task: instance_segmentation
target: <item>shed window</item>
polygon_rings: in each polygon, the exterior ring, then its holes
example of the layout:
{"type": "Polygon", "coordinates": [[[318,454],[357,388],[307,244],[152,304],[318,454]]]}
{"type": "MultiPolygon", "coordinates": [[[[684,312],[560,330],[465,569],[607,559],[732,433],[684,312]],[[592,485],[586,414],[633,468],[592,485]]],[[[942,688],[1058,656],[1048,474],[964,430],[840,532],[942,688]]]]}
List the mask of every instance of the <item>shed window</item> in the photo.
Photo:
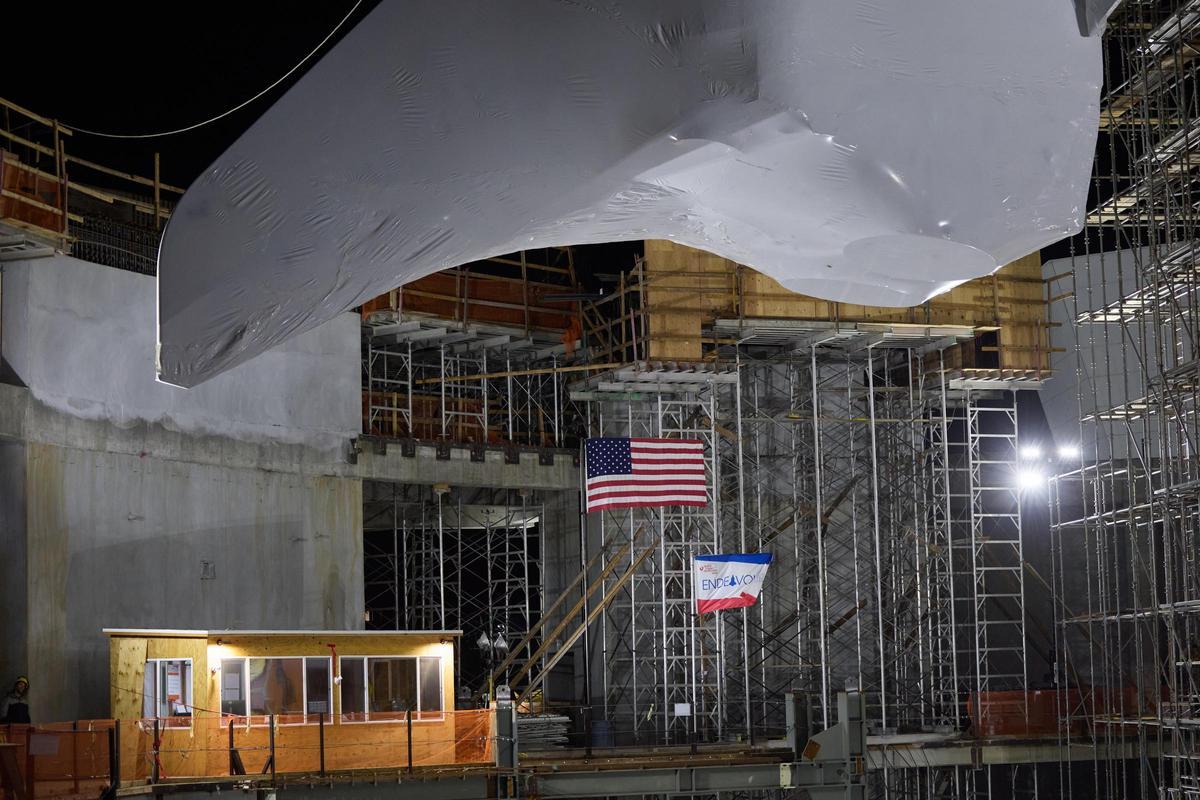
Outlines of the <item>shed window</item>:
{"type": "Polygon", "coordinates": [[[255,715],[304,714],[304,666],[302,658],[249,658],[248,662],[250,697],[250,714],[255,715]]]}
{"type": "Polygon", "coordinates": [[[315,715],[329,712],[331,680],[330,659],[326,657],[285,657],[281,658],[243,658],[222,660],[222,713],[239,716],[260,715],[292,716],[302,722],[308,714],[315,715]]]}
{"type": "MultiPolygon", "coordinates": [[[[190,717],[192,713],[192,663],[190,659],[153,659],[147,661],[144,674],[143,717],[173,718],[190,717]]],[[[181,723],[186,726],[190,721],[185,720],[181,723]]]]}
{"type": "Polygon", "coordinates": [[[406,712],[411,710],[418,717],[440,716],[442,711],[442,659],[438,657],[410,657],[382,656],[378,657],[345,657],[340,660],[342,682],[341,686],[342,716],[350,720],[384,720],[404,718],[406,712]]]}
{"type": "Polygon", "coordinates": [[[365,709],[366,687],[364,667],[364,659],[358,657],[340,658],[341,684],[341,711],[344,718],[351,719],[365,719],[365,709]]]}

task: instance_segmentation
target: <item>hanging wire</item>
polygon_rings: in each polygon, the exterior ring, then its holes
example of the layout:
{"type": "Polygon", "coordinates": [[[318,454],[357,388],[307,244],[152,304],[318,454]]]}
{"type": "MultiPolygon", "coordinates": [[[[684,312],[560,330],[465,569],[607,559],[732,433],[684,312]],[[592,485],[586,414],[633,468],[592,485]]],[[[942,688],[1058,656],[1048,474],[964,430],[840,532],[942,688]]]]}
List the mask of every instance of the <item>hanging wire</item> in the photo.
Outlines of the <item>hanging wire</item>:
{"type": "Polygon", "coordinates": [[[183,127],[159,132],[128,134],[97,131],[63,122],[64,126],[74,132],[105,138],[125,140],[159,138],[189,132],[210,124],[233,114],[256,101],[280,85],[316,55],[337,33],[354,14],[362,4],[362,0],[357,0],[352,8],[337,24],[310,52],[283,75],[265,88],[248,99],[221,113],[196,123],[183,127]]]}

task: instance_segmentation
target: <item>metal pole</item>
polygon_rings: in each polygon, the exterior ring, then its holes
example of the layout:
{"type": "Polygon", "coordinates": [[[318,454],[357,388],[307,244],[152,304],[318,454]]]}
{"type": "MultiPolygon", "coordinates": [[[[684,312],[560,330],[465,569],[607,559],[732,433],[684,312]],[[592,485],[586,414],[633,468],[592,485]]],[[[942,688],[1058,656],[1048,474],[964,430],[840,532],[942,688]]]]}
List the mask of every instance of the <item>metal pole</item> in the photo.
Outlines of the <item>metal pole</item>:
{"type": "Polygon", "coordinates": [[[393,550],[392,554],[394,625],[397,631],[401,630],[400,602],[401,582],[400,577],[401,571],[400,560],[398,506],[398,488],[395,484],[391,484],[393,503],[393,550]]]}
{"type": "MultiPolygon", "coordinates": [[[[36,797],[35,790],[35,758],[32,747],[32,738],[34,731],[34,726],[30,725],[25,732],[26,774],[26,800],[32,800],[36,797]]],[[[156,781],[157,777],[157,720],[155,726],[155,756],[152,771],[152,783],[156,781]]]]}
{"type": "Polygon", "coordinates": [[[824,553],[823,526],[822,453],[820,427],[820,412],[821,406],[818,388],[818,373],[816,353],[816,342],[811,347],[810,375],[813,406],[812,422],[814,446],[815,514],[815,528],[817,548],[817,570],[819,598],[819,620],[820,628],[818,632],[821,661],[820,669],[821,687],[822,726],[830,727],[829,706],[828,662],[825,551],[824,553]]]}
{"type": "MultiPolygon", "coordinates": [[[[523,491],[520,493],[521,503],[521,540],[522,544],[521,561],[523,572],[523,585],[525,629],[522,633],[527,632],[532,627],[531,610],[529,560],[529,552],[527,498],[527,492],[523,491]]],[[[527,655],[532,653],[532,642],[527,647],[527,655]]]]}
{"type": "Polygon", "coordinates": [[[113,790],[113,796],[116,797],[116,788],[121,787],[121,720],[113,720],[113,727],[108,729],[108,779],[109,785],[113,790]]]}
{"type": "Polygon", "coordinates": [[[441,428],[442,438],[445,439],[447,435],[446,393],[446,366],[445,345],[439,347],[441,375],[442,379],[439,383],[441,410],[441,428]]]}
{"type": "Polygon", "coordinates": [[[874,539],[875,583],[877,626],[877,639],[879,658],[881,726],[887,728],[887,695],[885,663],[886,659],[883,637],[884,620],[882,590],[883,576],[881,554],[881,533],[879,503],[879,479],[876,422],[876,406],[873,361],[873,345],[869,345],[867,349],[868,354],[867,371],[868,381],[869,427],[871,447],[872,479],[872,504],[874,539]]]}
{"type": "Polygon", "coordinates": [[[119,787],[121,779],[120,740],[120,729],[121,721],[118,719],[113,721],[113,726],[109,731],[109,758],[110,780],[113,791],[113,795],[115,798],[115,790],[119,787]]]}
{"type": "Polygon", "coordinates": [[[557,359],[556,356],[552,358],[552,366],[555,370],[550,376],[553,392],[553,416],[554,442],[556,448],[561,445],[560,433],[560,414],[559,391],[559,379],[557,371],[557,359]]]}
{"type": "Polygon", "coordinates": [[[412,774],[414,765],[413,760],[413,735],[412,712],[410,708],[406,710],[406,729],[407,733],[406,737],[407,741],[407,771],[412,774]]]}
{"type": "Polygon", "coordinates": [[[513,409],[514,403],[512,381],[513,380],[511,362],[511,356],[506,353],[505,358],[505,362],[507,398],[506,406],[507,420],[508,442],[515,445],[515,440],[513,424],[513,409]]]}
{"type": "MultiPolygon", "coordinates": [[[[438,511],[437,526],[437,554],[438,588],[440,626],[442,630],[446,630],[444,583],[445,578],[444,569],[443,528],[443,505],[441,493],[435,493],[438,511]]],[[[461,510],[460,508],[459,519],[461,527],[461,510]]],[[[461,588],[457,594],[461,595],[461,588]]]]}
{"type": "Polygon", "coordinates": [[[269,716],[269,742],[270,752],[269,761],[271,768],[271,780],[273,788],[276,784],[277,761],[276,754],[276,743],[275,738],[276,730],[276,719],[274,713],[269,716]]]}
{"type": "MultiPolygon", "coordinates": [[[[153,758],[151,774],[151,784],[158,783],[160,776],[160,751],[161,745],[159,723],[159,719],[156,717],[153,722],[153,758]]],[[[31,784],[32,782],[32,768],[31,770],[31,784]]]]}
{"type": "MultiPolygon", "coordinates": [[[[742,425],[741,366],[740,348],[735,351],[736,379],[734,386],[735,402],[736,448],[736,459],[738,474],[738,515],[740,552],[746,553],[747,547],[745,516],[745,486],[744,445],[742,425]]],[[[741,610],[742,624],[742,666],[744,686],[744,706],[745,726],[747,739],[752,745],[754,740],[753,732],[749,656],[750,649],[748,628],[750,615],[744,606],[741,610]]],[[[714,431],[713,438],[714,455],[718,446],[719,434],[714,431]]]]}
{"type": "Polygon", "coordinates": [[[406,390],[407,424],[406,436],[416,438],[413,423],[413,395],[414,379],[413,372],[414,368],[412,352],[412,342],[407,343],[407,357],[404,368],[408,379],[406,390]]]}
{"type": "MultiPolygon", "coordinates": [[[[588,517],[586,509],[586,478],[587,474],[586,457],[586,440],[581,442],[579,459],[580,463],[579,476],[580,483],[578,491],[580,569],[583,573],[587,568],[587,535],[588,517]]],[[[583,654],[583,698],[585,707],[590,709],[592,704],[591,687],[591,650],[589,629],[585,629],[582,642],[583,654]]],[[[588,576],[585,574],[580,586],[583,597],[583,613],[585,620],[590,612],[587,592],[588,576]]]]}
{"type": "Polygon", "coordinates": [[[319,774],[324,777],[326,773],[325,733],[325,712],[319,712],[319,774]]]}
{"type": "Polygon", "coordinates": [[[72,767],[73,789],[77,795],[79,791],[79,771],[78,748],[78,720],[72,722],[71,737],[71,753],[72,767]]]}

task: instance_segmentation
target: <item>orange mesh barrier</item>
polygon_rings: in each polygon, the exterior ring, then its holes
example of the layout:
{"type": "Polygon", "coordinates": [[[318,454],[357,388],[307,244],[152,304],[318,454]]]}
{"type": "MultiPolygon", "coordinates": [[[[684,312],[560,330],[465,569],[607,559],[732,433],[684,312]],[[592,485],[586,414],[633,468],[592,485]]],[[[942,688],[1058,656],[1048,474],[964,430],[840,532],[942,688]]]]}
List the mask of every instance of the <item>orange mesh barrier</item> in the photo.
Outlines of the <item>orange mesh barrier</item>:
{"type": "MultiPolygon", "coordinates": [[[[1083,689],[1014,691],[993,691],[970,695],[969,715],[975,735],[984,737],[1001,736],[1046,737],[1069,733],[1074,736],[1088,735],[1089,724],[1097,730],[1115,719],[1134,718],[1138,713],[1138,690],[1133,687],[1116,688],[1088,687],[1083,689]]],[[[1153,714],[1157,707],[1153,697],[1142,697],[1142,712],[1153,714]]],[[[1164,688],[1162,696],[1167,697],[1169,693],[1164,688]]]]}
{"type": "Polygon", "coordinates": [[[343,720],[321,724],[311,716],[276,716],[273,741],[269,717],[227,717],[203,716],[192,719],[160,720],[156,731],[153,719],[121,723],[121,777],[123,781],[148,780],[156,776],[161,780],[195,777],[271,773],[272,762],[275,773],[310,773],[362,769],[402,769],[412,767],[460,764],[484,764],[493,762],[493,711],[487,709],[438,713],[415,714],[410,725],[403,714],[373,714],[369,721],[343,720]]]}
{"type": "Polygon", "coordinates": [[[6,193],[0,196],[0,218],[19,221],[50,231],[58,232],[64,230],[65,206],[61,183],[20,163],[13,154],[0,150],[0,188],[6,193]]]}
{"type": "Polygon", "coordinates": [[[96,798],[111,783],[109,738],[113,723],[109,719],[68,723],[0,726],[0,741],[17,745],[17,761],[28,798],[96,798]]]}

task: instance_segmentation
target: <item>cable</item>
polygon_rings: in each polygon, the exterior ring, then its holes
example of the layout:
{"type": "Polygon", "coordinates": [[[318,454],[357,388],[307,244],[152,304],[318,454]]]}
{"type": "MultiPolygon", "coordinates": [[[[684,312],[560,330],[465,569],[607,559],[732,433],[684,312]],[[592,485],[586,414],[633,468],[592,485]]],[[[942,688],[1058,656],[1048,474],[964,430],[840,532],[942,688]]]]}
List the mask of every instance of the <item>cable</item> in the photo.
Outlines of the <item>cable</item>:
{"type": "Polygon", "coordinates": [[[176,129],[151,133],[137,134],[119,134],[92,130],[64,122],[62,124],[74,132],[110,139],[145,139],[169,136],[192,131],[235,113],[268,93],[286,80],[314,56],[342,27],[361,5],[364,0],[356,0],[355,4],[328,34],[299,62],[274,82],[250,98],[222,113],[197,123],[176,129]]]}

